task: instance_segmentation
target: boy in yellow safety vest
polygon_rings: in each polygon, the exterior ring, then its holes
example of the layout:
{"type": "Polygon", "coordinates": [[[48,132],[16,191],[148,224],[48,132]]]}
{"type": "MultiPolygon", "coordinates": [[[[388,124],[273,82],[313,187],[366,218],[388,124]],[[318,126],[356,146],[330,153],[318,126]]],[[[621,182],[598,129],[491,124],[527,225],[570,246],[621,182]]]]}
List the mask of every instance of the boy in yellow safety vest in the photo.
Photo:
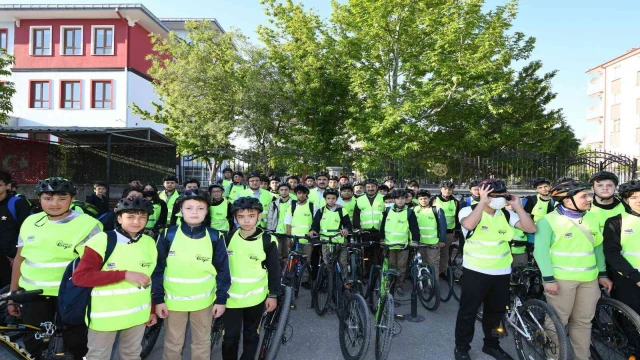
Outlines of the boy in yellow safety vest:
{"type": "Polygon", "coordinates": [[[178,198],[180,194],[176,189],[178,182],[178,178],[174,175],[168,175],[164,177],[163,182],[164,190],[159,193],[160,198],[167,204],[168,213],[167,214],[167,221],[170,221],[175,202],[178,198]]]}
{"type": "Polygon", "coordinates": [[[230,234],[227,239],[227,251],[229,258],[229,266],[233,281],[228,293],[227,308],[223,318],[224,330],[222,349],[222,360],[238,360],[239,344],[241,333],[243,340],[243,353],[240,359],[254,359],[259,343],[259,328],[263,313],[274,311],[277,305],[277,297],[280,286],[280,274],[279,257],[276,238],[264,232],[257,224],[262,217],[263,207],[259,200],[251,196],[240,198],[234,202],[233,207],[234,216],[239,229],[230,234]]]}
{"type": "Polygon", "coordinates": [[[73,274],[72,281],[76,286],[92,288],[91,295],[91,304],[87,312],[88,338],[86,359],[105,360],[110,359],[114,342],[119,332],[119,358],[132,359],[139,357],[142,350],[142,341],[146,326],[152,326],[157,322],[156,315],[152,312],[151,283],[150,277],[156,264],[157,254],[154,240],[143,233],[149,215],[153,213],[153,203],[142,197],[128,197],[120,200],[115,210],[119,226],[114,230],[117,242],[113,251],[105,262],[109,236],[105,233],[100,233],[94,236],[88,241],[80,263],[73,274]]]}
{"type": "Polygon", "coordinates": [[[161,318],[165,319],[166,331],[164,341],[163,360],[178,360],[182,358],[185,327],[189,321],[191,328],[191,360],[209,360],[211,355],[210,337],[213,318],[221,317],[225,310],[231,279],[224,236],[217,230],[209,227],[204,223],[209,209],[208,199],[202,194],[194,192],[185,192],[186,196],[180,202],[180,210],[183,215],[182,224],[168,229],[159,238],[157,244],[158,257],[156,266],[152,276],[155,313],[161,318]]]}
{"type": "MultiPolygon", "coordinates": [[[[445,215],[443,210],[433,207],[429,203],[432,195],[426,190],[419,190],[416,196],[419,204],[413,208],[417,218],[420,234],[420,244],[436,245],[440,248],[445,246],[447,228],[445,215]]],[[[424,261],[433,266],[434,270],[439,269],[440,253],[440,249],[421,248],[420,251],[424,261]]]]}

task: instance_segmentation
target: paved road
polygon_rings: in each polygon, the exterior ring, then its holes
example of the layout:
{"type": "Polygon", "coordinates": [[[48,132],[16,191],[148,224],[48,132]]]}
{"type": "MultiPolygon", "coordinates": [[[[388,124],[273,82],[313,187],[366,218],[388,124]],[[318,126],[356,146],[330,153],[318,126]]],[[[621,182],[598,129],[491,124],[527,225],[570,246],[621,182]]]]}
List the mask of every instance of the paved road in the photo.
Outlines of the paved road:
{"type": "MultiPolygon", "coordinates": [[[[406,321],[399,322],[402,329],[401,333],[393,338],[389,360],[432,359],[444,360],[453,359],[454,331],[458,303],[452,298],[449,302],[443,303],[436,312],[428,312],[418,304],[419,314],[425,316],[425,321],[420,323],[413,323],[406,321]]],[[[328,314],[322,317],[317,316],[310,306],[310,292],[302,290],[298,303],[298,309],[291,312],[290,323],[293,328],[293,335],[290,341],[285,346],[281,347],[279,359],[286,360],[312,359],[335,360],[343,358],[339,348],[338,331],[338,322],[335,314],[328,314]]],[[[487,360],[494,359],[481,352],[483,334],[480,324],[477,323],[475,336],[470,354],[473,360],[487,360]]],[[[503,348],[517,359],[513,344],[513,336],[502,339],[503,348]]],[[[162,359],[162,339],[159,340],[150,359],[157,360],[162,359]]],[[[400,307],[396,308],[396,313],[405,314],[410,312],[409,295],[400,307]]],[[[375,359],[373,333],[372,339],[366,359],[375,359]]],[[[220,348],[216,347],[211,359],[221,359],[220,348]]],[[[185,348],[185,359],[189,359],[189,350],[185,348]]]]}

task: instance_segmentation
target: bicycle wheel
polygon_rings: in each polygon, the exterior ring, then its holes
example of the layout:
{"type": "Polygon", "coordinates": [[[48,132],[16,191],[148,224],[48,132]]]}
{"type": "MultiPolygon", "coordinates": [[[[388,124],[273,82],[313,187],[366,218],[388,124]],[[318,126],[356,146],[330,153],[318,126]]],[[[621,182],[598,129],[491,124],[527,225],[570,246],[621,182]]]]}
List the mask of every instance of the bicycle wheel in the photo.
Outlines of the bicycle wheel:
{"type": "Polygon", "coordinates": [[[153,349],[157,341],[162,328],[163,320],[164,319],[158,318],[156,324],[149,327],[145,327],[144,335],[142,341],[142,350],[140,356],[143,360],[144,359],[149,356],[153,349]]]}
{"type": "Polygon", "coordinates": [[[314,299],[314,308],[317,315],[321,316],[325,315],[328,310],[329,304],[332,296],[333,288],[333,273],[327,265],[323,263],[320,267],[315,285],[313,289],[314,299]]]}
{"type": "Polygon", "coordinates": [[[288,319],[290,311],[290,304],[293,294],[291,287],[286,286],[282,286],[278,298],[278,304],[275,310],[271,313],[267,313],[265,321],[263,321],[263,327],[262,331],[263,335],[258,358],[260,360],[272,360],[276,359],[280,347],[284,340],[284,333],[288,323],[288,319]]]}
{"type": "Polygon", "coordinates": [[[436,281],[435,272],[432,266],[428,265],[427,267],[413,268],[414,272],[417,272],[415,278],[414,286],[417,286],[417,292],[418,298],[424,308],[430,311],[436,311],[440,305],[441,299],[440,290],[438,282],[436,281]]]}
{"type": "Polygon", "coordinates": [[[602,360],[617,359],[628,359],[640,357],[640,316],[627,305],[617,300],[609,298],[601,298],[598,302],[596,309],[596,313],[592,322],[591,350],[593,358],[602,360]]]}
{"type": "Polygon", "coordinates": [[[344,298],[344,315],[339,324],[339,338],[341,351],[345,359],[350,360],[357,360],[362,358],[366,355],[370,340],[371,335],[370,324],[370,319],[366,302],[362,296],[358,294],[343,294],[344,298]]]}
{"type": "Polygon", "coordinates": [[[560,319],[550,305],[540,300],[533,299],[527,301],[517,309],[513,310],[518,312],[521,318],[515,317],[515,323],[507,322],[513,330],[516,350],[520,359],[525,360],[538,359],[542,360],[551,359],[564,360],[570,358],[572,352],[569,345],[567,335],[560,319]]]}
{"type": "Polygon", "coordinates": [[[439,283],[441,302],[448,302],[451,298],[453,294],[453,270],[451,265],[448,265],[446,272],[446,279],[440,279],[439,283]]]}
{"type": "Polygon", "coordinates": [[[451,282],[453,284],[451,288],[453,297],[459,302],[461,295],[461,279],[463,274],[462,259],[462,254],[458,245],[453,243],[450,248],[450,257],[451,261],[452,271],[453,278],[451,282]]]}
{"type": "Polygon", "coordinates": [[[376,360],[383,360],[387,359],[390,350],[391,340],[393,335],[394,319],[394,303],[393,298],[390,294],[386,294],[381,303],[381,306],[377,315],[376,335],[375,352],[376,360]]]}
{"type": "Polygon", "coordinates": [[[380,283],[379,279],[380,273],[380,266],[372,266],[370,270],[367,289],[366,294],[366,298],[368,302],[369,308],[374,315],[376,312],[379,300],[379,290],[380,283]]]}

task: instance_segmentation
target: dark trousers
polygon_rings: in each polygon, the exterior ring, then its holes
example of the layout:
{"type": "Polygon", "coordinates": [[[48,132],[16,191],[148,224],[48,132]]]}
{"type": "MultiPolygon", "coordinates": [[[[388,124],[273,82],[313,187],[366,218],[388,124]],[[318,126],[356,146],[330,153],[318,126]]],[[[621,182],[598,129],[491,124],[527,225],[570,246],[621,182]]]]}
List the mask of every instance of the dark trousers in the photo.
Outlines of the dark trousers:
{"type": "Polygon", "coordinates": [[[222,356],[223,360],[238,360],[238,356],[240,336],[242,331],[243,345],[243,353],[239,360],[254,360],[259,344],[259,327],[265,308],[264,301],[259,304],[248,308],[227,308],[223,316],[224,331],[222,347],[222,356]]]}
{"type": "MultiPolygon", "coordinates": [[[[49,322],[53,322],[57,308],[57,297],[44,296],[35,301],[29,302],[23,304],[21,310],[23,322],[27,324],[40,327],[42,323],[49,322]]],[[[87,354],[87,328],[84,324],[77,326],[64,326],[62,330],[63,340],[66,350],[77,359],[81,359],[87,354]]],[[[40,358],[43,351],[46,350],[46,344],[41,340],[35,339],[35,332],[24,336],[24,345],[27,350],[31,354],[37,358],[40,358]]]]}
{"type": "Polygon", "coordinates": [[[610,274],[614,283],[614,287],[610,295],[615,299],[620,301],[624,303],[633,309],[636,313],[640,313],[640,288],[633,281],[628,278],[624,277],[616,272],[611,271],[610,274]]]}
{"type": "Polygon", "coordinates": [[[465,268],[461,281],[462,291],[459,310],[457,316],[455,332],[455,341],[456,347],[462,347],[469,350],[474,334],[476,318],[476,314],[481,304],[484,304],[483,313],[483,320],[482,325],[485,336],[484,341],[485,346],[492,347],[497,347],[499,344],[499,338],[497,330],[509,304],[509,297],[510,275],[489,275],[474,271],[465,268]]]}
{"type": "MultiPolygon", "coordinates": [[[[363,259],[367,259],[364,263],[363,275],[364,273],[367,278],[370,271],[371,266],[381,264],[379,251],[380,247],[376,245],[376,246],[363,247],[363,259]]],[[[380,243],[379,231],[372,229],[367,233],[362,235],[362,241],[367,242],[372,241],[376,243],[380,243]]]]}
{"type": "Polygon", "coordinates": [[[9,260],[6,255],[0,255],[0,287],[4,287],[11,284],[11,280],[12,268],[9,260]]]}

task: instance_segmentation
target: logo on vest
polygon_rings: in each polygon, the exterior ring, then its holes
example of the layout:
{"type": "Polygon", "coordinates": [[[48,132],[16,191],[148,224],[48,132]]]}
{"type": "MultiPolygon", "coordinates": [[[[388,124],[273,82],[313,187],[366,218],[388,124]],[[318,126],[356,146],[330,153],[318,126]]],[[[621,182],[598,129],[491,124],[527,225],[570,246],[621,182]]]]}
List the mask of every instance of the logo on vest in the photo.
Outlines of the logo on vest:
{"type": "Polygon", "coordinates": [[[209,257],[198,254],[197,253],[196,258],[197,260],[202,262],[204,262],[202,263],[211,261],[211,258],[209,257]]]}
{"type": "Polygon", "coordinates": [[[170,250],[168,254],[168,256],[175,256],[175,250],[170,250]]]}
{"type": "Polygon", "coordinates": [[[489,231],[489,227],[484,225],[482,227],[481,225],[481,230],[484,231],[489,231]]]}
{"type": "Polygon", "coordinates": [[[589,231],[589,233],[593,236],[597,236],[598,234],[598,232],[593,231],[589,231]]]}
{"type": "Polygon", "coordinates": [[[27,243],[30,243],[35,241],[35,237],[33,236],[28,236],[26,240],[27,243]]]}
{"type": "Polygon", "coordinates": [[[634,233],[633,229],[624,229],[624,234],[626,235],[630,235],[634,234],[634,233]]]}
{"type": "Polygon", "coordinates": [[[106,270],[114,270],[116,267],[115,263],[111,262],[109,263],[107,263],[106,270]]]}
{"type": "Polygon", "coordinates": [[[573,234],[571,233],[565,233],[564,238],[567,239],[572,238],[573,236],[573,234]]]}
{"type": "Polygon", "coordinates": [[[249,257],[250,259],[255,261],[259,261],[259,258],[255,255],[250,255],[249,257]]]}
{"type": "Polygon", "coordinates": [[[229,256],[233,256],[233,251],[229,251],[228,249],[227,254],[229,256]]]}
{"type": "Polygon", "coordinates": [[[506,234],[506,230],[504,230],[500,229],[499,231],[498,229],[498,233],[501,235],[502,235],[506,234]]]}
{"type": "Polygon", "coordinates": [[[68,243],[66,243],[60,240],[56,244],[56,246],[60,247],[66,250],[72,247],[72,244],[68,243]]]}
{"type": "Polygon", "coordinates": [[[141,261],[139,264],[139,266],[143,268],[147,268],[151,266],[152,263],[150,262],[141,261]]]}

